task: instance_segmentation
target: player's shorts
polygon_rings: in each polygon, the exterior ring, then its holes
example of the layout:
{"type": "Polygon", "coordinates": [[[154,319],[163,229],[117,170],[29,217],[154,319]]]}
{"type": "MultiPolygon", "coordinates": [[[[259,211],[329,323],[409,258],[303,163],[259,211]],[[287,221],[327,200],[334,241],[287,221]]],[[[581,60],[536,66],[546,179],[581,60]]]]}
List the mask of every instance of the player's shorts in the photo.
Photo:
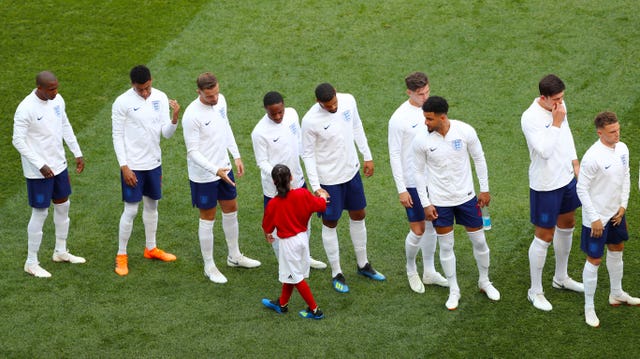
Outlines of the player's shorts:
{"type": "Polygon", "coordinates": [[[295,284],[300,282],[305,278],[309,278],[310,262],[309,240],[305,231],[294,236],[279,240],[279,251],[278,255],[279,269],[279,281],[283,283],[288,283],[295,284]]]}
{"type": "Polygon", "coordinates": [[[620,225],[615,226],[609,221],[603,230],[602,236],[598,238],[591,237],[591,228],[587,227],[583,225],[581,235],[581,248],[590,258],[600,258],[603,256],[605,244],[618,244],[624,241],[627,241],[629,237],[627,227],[626,219],[623,215],[620,225]]]}
{"type": "Polygon", "coordinates": [[[330,196],[326,211],[320,214],[324,220],[337,221],[341,216],[343,210],[360,210],[366,208],[366,197],[365,199],[363,184],[359,172],[357,172],[353,178],[347,182],[335,185],[321,185],[321,187],[327,191],[330,196]]]}
{"type": "Polygon", "coordinates": [[[470,228],[478,228],[483,226],[481,210],[478,205],[477,201],[477,197],[472,198],[472,199],[460,205],[451,207],[443,207],[435,206],[438,215],[437,219],[433,221],[433,227],[448,227],[453,226],[455,218],[455,223],[470,228]]]}
{"type": "MultiPolygon", "coordinates": [[[[229,184],[223,180],[221,179],[212,182],[198,183],[190,181],[192,205],[200,209],[207,209],[216,208],[218,200],[234,200],[237,196],[237,192],[236,187],[229,184]]],[[[228,177],[235,182],[233,171],[229,171],[228,177]]]]}
{"type": "Polygon", "coordinates": [[[557,222],[557,217],[562,214],[571,212],[581,206],[576,190],[577,181],[574,177],[567,185],[558,189],[550,191],[537,191],[530,189],[530,219],[531,223],[539,227],[546,228],[552,228],[556,226],[557,222]]]}
{"type": "Polygon", "coordinates": [[[141,202],[143,196],[146,196],[154,200],[158,200],[162,198],[162,193],[161,189],[162,185],[162,170],[161,165],[151,170],[133,170],[137,178],[137,184],[133,187],[126,185],[121,171],[121,177],[122,197],[124,202],[133,203],[141,202]]]}
{"type": "Polygon", "coordinates": [[[409,222],[420,222],[426,219],[425,213],[416,188],[407,188],[407,190],[410,195],[414,205],[410,208],[405,208],[407,216],[409,222]]]}
{"type": "Polygon", "coordinates": [[[71,189],[70,180],[67,169],[52,178],[34,179],[26,179],[29,205],[35,208],[49,208],[51,200],[66,198],[72,193],[71,189]]]}
{"type": "MultiPolygon", "coordinates": [[[[263,209],[266,209],[266,207],[268,203],[273,197],[268,197],[270,196],[263,195],[263,209]]],[[[302,186],[299,188],[307,188],[306,186],[306,182],[303,182],[302,186]]]]}

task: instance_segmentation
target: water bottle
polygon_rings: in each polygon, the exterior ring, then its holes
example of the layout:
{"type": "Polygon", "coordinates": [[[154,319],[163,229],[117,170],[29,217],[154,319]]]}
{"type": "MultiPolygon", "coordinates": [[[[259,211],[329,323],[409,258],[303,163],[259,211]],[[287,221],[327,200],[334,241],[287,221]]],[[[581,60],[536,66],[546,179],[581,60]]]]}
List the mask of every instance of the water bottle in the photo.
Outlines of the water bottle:
{"type": "Polygon", "coordinates": [[[489,230],[492,228],[491,224],[491,220],[489,212],[489,207],[487,206],[485,206],[481,208],[482,218],[483,223],[483,227],[485,231],[489,230]]]}

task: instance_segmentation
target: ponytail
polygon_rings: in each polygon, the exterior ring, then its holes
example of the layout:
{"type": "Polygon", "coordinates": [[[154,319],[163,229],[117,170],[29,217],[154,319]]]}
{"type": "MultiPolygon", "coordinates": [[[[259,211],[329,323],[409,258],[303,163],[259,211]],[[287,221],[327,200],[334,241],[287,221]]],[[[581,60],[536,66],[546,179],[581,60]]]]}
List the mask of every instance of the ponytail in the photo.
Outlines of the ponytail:
{"type": "Polygon", "coordinates": [[[277,190],[277,197],[285,198],[290,189],[291,175],[290,169],[286,165],[278,164],[272,168],[271,174],[272,178],[277,190]]]}

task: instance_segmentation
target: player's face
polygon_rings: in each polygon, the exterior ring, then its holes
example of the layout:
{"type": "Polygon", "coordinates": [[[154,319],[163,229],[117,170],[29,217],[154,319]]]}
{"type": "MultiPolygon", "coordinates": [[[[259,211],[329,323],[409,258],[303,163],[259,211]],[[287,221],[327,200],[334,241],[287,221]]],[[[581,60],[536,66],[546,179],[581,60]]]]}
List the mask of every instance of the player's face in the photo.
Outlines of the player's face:
{"type": "Polygon", "coordinates": [[[150,96],[152,87],[152,80],[150,80],[144,83],[145,84],[132,83],[132,87],[137,94],[145,100],[150,96]]]}
{"type": "Polygon", "coordinates": [[[429,132],[439,131],[441,129],[442,123],[442,119],[443,115],[439,115],[433,112],[423,112],[425,119],[425,124],[427,127],[429,132]]]}
{"type": "Polygon", "coordinates": [[[58,90],[58,82],[59,81],[55,80],[47,83],[43,85],[37,87],[37,92],[36,92],[38,96],[39,97],[44,100],[52,100],[57,96],[58,90]]]}
{"type": "Polygon", "coordinates": [[[562,104],[564,96],[564,91],[563,91],[559,93],[551,96],[541,96],[540,99],[540,104],[541,104],[543,108],[547,109],[548,111],[552,111],[555,107],[561,104],[562,104]]]}
{"type": "Polygon", "coordinates": [[[338,103],[337,96],[334,96],[331,100],[324,102],[322,102],[318,101],[319,105],[325,110],[331,113],[336,113],[338,108],[338,103]]]}
{"type": "Polygon", "coordinates": [[[284,115],[284,110],[285,108],[283,103],[278,103],[270,105],[269,105],[265,107],[266,112],[268,117],[274,122],[278,124],[282,122],[284,115]]]}
{"type": "Polygon", "coordinates": [[[602,128],[599,128],[597,131],[602,143],[609,147],[614,147],[616,143],[618,143],[620,139],[620,125],[618,122],[606,125],[602,128]]]}
{"type": "Polygon", "coordinates": [[[410,103],[414,106],[421,107],[428,98],[430,93],[430,87],[427,83],[427,85],[421,88],[419,88],[414,91],[407,89],[407,95],[408,93],[410,103]]]}
{"type": "Polygon", "coordinates": [[[215,87],[207,89],[199,89],[197,90],[201,102],[206,105],[214,106],[218,103],[219,93],[219,84],[216,84],[215,87]]]}

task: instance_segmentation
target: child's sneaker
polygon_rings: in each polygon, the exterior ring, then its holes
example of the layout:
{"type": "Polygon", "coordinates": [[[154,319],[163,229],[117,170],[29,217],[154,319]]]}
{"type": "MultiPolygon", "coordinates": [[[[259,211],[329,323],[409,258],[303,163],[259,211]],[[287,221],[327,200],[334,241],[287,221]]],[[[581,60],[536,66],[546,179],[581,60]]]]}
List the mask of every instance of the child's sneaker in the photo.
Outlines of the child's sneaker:
{"type": "Polygon", "coordinates": [[[300,310],[299,314],[302,318],[313,319],[319,320],[324,318],[324,315],[322,311],[317,308],[315,309],[317,310],[313,311],[309,308],[306,309],[301,311],[300,310]]]}
{"type": "Polygon", "coordinates": [[[285,313],[289,310],[287,305],[284,306],[280,306],[279,299],[279,298],[275,300],[272,301],[266,298],[262,299],[262,304],[266,307],[273,310],[278,313],[281,314],[285,313]]]}

